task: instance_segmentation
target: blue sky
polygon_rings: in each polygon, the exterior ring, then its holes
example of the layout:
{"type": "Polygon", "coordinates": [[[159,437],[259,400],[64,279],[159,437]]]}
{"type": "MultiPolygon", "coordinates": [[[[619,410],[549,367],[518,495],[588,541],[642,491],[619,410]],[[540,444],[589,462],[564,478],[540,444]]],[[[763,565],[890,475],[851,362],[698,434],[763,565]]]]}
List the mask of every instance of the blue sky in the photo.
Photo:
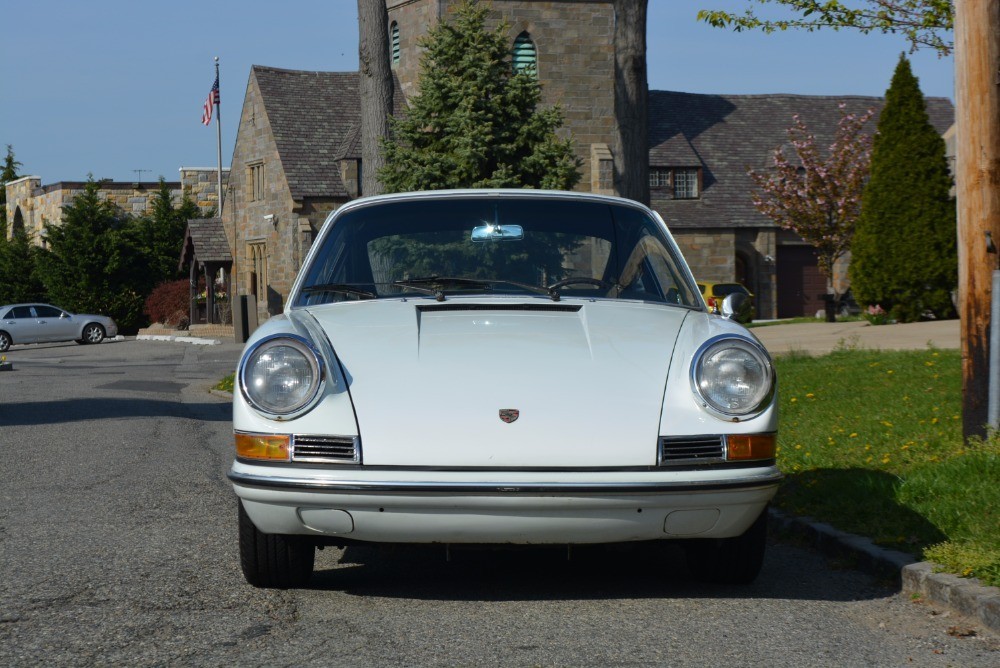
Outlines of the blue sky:
{"type": "MultiPolygon", "coordinates": [[[[126,181],[138,178],[177,180],[179,167],[210,167],[216,164],[216,130],[200,124],[201,109],[214,77],[213,56],[220,57],[223,133],[222,160],[228,167],[234,144],[238,116],[252,64],[304,70],[357,71],[356,0],[244,0],[151,2],[147,0],[34,0],[5,3],[1,13],[4,29],[0,44],[0,152],[11,143],[24,175],[39,175],[45,183],[82,180],[88,176],[126,181]]],[[[861,35],[851,32],[740,34],[709,27],[694,19],[699,8],[739,10],[747,4],[741,0],[649,0],[648,65],[650,89],[733,94],[780,93],[831,95],[884,95],[900,53],[910,49],[901,36],[861,35]]],[[[926,51],[909,55],[925,95],[954,98],[953,61],[926,51]]]]}

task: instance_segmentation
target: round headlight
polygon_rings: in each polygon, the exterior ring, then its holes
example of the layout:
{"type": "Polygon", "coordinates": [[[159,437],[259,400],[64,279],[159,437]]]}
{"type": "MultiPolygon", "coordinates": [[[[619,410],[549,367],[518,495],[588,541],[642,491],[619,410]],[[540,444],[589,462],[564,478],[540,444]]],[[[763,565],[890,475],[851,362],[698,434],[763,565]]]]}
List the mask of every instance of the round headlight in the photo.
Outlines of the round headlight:
{"type": "Polygon", "coordinates": [[[774,393],[774,374],[769,356],[760,346],[747,339],[726,337],[707,342],[695,356],[692,371],[692,381],[695,391],[708,407],[727,416],[742,417],[761,412],[769,403],[774,393]]]}
{"type": "Polygon", "coordinates": [[[258,411],[275,416],[286,416],[297,412],[308,406],[317,395],[322,379],[323,371],[319,356],[304,339],[288,336],[281,336],[262,340],[244,356],[240,372],[240,387],[247,401],[258,411]]]}

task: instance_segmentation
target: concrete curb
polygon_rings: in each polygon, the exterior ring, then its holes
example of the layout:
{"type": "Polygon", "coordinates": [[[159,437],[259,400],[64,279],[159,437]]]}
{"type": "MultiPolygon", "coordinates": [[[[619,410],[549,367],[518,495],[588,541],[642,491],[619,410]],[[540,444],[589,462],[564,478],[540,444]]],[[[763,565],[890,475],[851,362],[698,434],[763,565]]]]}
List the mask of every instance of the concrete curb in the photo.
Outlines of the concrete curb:
{"type": "Polygon", "coordinates": [[[845,532],[807,517],[793,517],[774,509],[769,510],[771,526],[782,532],[805,538],[812,546],[827,555],[851,560],[856,568],[881,578],[890,579],[900,587],[903,594],[914,595],[972,618],[993,632],[1000,633],[1000,588],[983,586],[975,578],[961,578],[951,574],[934,572],[939,567],[929,562],[917,562],[912,555],[875,545],[870,539],[845,532]]]}
{"type": "Polygon", "coordinates": [[[186,343],[197,345],[220,345],[222,341],[215,339],[210,339],[187,336],[159,335],[142,334],[136,335],[136,340],[155,341],[186,343]]]}

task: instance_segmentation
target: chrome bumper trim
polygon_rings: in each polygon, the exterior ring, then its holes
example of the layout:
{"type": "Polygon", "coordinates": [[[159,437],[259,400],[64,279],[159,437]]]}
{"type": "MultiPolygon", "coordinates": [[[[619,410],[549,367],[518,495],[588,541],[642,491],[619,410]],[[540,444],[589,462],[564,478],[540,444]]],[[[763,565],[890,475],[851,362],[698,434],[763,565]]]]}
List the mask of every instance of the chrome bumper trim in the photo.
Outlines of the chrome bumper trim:
{"type": "Polygon", "coordinates": [[[489,482],[395,481],[369,481],[263,475],[230,470],[227,477],[236,485],[277,489],[293,489],[340,493],[458,494],[526,495],[553,494],[640,494],[758,488],[777,485],[785,477],[778,470],[723,480],[612,482],[489,482]]]}

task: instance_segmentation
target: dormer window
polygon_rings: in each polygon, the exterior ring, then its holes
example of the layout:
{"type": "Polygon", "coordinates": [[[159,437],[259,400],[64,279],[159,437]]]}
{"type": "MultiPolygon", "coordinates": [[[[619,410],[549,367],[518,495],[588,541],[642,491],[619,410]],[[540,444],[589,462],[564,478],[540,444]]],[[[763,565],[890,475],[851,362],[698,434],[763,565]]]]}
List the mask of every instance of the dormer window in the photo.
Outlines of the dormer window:
{"type": "Polygon", "coordinates": [[[512,64],[515,73],[526,72],[537,74],[537,54],[535,46],[529,34],[526,31],[519,34],[514,42],[512,64]]]}

